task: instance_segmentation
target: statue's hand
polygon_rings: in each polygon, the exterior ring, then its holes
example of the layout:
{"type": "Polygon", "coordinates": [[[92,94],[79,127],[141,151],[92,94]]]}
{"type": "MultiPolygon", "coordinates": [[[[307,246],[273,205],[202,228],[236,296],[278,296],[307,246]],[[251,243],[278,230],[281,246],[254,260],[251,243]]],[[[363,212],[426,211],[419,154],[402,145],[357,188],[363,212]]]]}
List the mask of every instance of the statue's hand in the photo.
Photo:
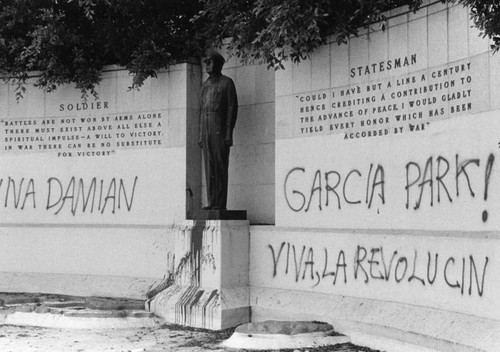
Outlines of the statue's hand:
{"type": "Polygon", "coordinates": [[[226,136],[225,139],[225,145],[228,146],[232,146],[233,144],[232,136],[226,136]]]}
{"type": "Polygon", "coordinates": [[[202,148],[203,148],[203,145],[201,140],[199,140],[198,143],[199,147],[202,148]]]}

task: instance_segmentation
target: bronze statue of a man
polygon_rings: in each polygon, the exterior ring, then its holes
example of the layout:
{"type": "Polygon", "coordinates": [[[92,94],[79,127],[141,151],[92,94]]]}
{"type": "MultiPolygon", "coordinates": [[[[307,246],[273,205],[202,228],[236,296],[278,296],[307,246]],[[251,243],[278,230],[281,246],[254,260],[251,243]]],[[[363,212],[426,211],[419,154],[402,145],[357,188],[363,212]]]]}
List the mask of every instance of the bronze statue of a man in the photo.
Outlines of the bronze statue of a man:
{"type": "Polygon", "coordinates": [[[198,143],[202,150],[206,180],[208,205],[202,209],[226,210],[227,202],[229,156],[230,148],[233,144],[233,130],[237,119],[238,103],[234,81],[221,73],[225,58],[214,50],[208,50],[206,57],[206,68],[209,78],[203,83],[201,91],[201,107],[198,143]]]}

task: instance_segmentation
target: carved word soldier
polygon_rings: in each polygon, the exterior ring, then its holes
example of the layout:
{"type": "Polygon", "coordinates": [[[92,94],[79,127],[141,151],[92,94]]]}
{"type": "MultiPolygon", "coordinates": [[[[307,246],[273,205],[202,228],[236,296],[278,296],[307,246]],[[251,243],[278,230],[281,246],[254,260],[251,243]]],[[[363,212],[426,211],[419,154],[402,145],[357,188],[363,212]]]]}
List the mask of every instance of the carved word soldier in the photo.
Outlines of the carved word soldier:
{"type": "Polygon", "coordinates": [[[201,108],[198,144],[202,149],[206,179],[208,205],[202,209],[226,210],[227,202],[228,174],[230,148],[233,144],[233,131],[237,117],[238,103],[236,91],[233,79],[221,74],[221,72],[225,59],[215,51],[209,50],[206,56],[206,68],[209,78],[203,83],[201,93],[201,108]]]}

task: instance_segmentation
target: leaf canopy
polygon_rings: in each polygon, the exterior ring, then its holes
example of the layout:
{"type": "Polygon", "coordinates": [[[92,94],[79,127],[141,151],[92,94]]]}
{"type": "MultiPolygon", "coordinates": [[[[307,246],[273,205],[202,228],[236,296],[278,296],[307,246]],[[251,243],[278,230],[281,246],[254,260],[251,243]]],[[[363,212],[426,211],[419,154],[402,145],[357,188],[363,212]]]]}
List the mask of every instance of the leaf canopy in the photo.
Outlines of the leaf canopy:
{"type": "MultiPolygon", "coordinates": [[[[50,92],[62,84],[73,83],[86,95],[89,91],[95,94],[95,87],[100,81],[104,65],[115,64],[125,67],[132,75],[131,88],[140,87],[146,78],[155,76],[158,71],[191,57],[200,57],[207,47],[224,45],[245,63],[262,62],[275,69],[282,68],[285,60],[298,62],[306,58],[333,33],[339,44],[347,42],[349,37],[357,35],[360,28],[375,24],[384,25],[384,11],[400,6],[408,6],[408,10],[415,11],[423,4],[421,0],[133,0],[0,0],[0,75],[18,85],[21,94],[24,83],[32,71],[38,71],[36,85],[50,92]]],[[[443,0],[469,6],[474,24],[493,42],[492,49],[496,52],[500,47],[500,2],[496,0],[443,0]]]]}

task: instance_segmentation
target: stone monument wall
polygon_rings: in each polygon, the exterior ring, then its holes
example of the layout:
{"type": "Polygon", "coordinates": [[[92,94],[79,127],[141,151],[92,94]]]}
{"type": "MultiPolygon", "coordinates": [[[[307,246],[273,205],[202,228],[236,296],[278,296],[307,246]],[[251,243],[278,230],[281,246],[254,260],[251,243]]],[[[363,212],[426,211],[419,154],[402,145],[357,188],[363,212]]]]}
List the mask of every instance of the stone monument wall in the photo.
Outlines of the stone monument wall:
{"type": "Polygon", "coordinates": [[[0,85],[0,242],[0,291],[32,291],[123,296],[144,296],[145,291],[167,272],[174,237],[169,234],[200,199],[199,173],[194,166],[186,167],[186,155],[192,151],[192,143],[187,143],[186,124],[198,115],[197,90],[201,78],[200,65],[182,64],[147,81],[140,90],[127,91],[132,79],[126,71],[112,67],[105,71],[98,89],[98,100],[91,96],[82,101],[80,91],[70,87],[62,87],[49,94],[28,84],[24,98],[16,102],[16,86],[0,85]]]}
{"type": "MultiPolygon", "coordinates": [[[[228,208],[247,210],[251,222],[249,282],[252,319],[312,319],[332,322],[342,332],[384,335],[442,350],[499,350],[500,314],[500,265],[494,256],[500,252],[500,54],[491,54],[488,41],[480,36],[470,19],[467,8],[427,1],[416,14],[399,7],[391,12],[384,32],[378,22],[345,45],[338,46],[334,37],[300,65],[289,64],[275,74],[262,66],[243,66],[230,59],[222,71],[235,81],[240,106],[230,158],[228,208]]],[[[173,269],[176,228],[200,203],[204,190],[196,141],[199,91],[203,77],[200,65],[182,64],[148,82],[138,91],[127,92],[128,73],[117,69],[108,69],[99,88],[99,99],[82,102],[78,92],[68,87],[47,95],[31,86],[18,104],[12,86],[0,85],[0,291],[33,291],[142,297],[173,269]]]]}
{"type": "Polygon", "coordinates": [[[444,10],[442,4],[437,4],[416,13],[390,18],[387,31],[376,30],[352,39],[349,45],[338,46],[335,42],[323,47],[307,62],[277,74],[276,224],[280,226],[449,230],[464,230],[478,231],[500,229],[500,192],[496,191],[500,175],[498,159],[499,142],[498,127],[500,56],[488,53],[488,44],[471,25],[465,8],[457,5],[444,10]]]}
{"type": "Polygon", "coordinates": [[[276,226],[251,229],[250,282],[253,319],[310,319],[330,321],[347,330],[389,335],[416,342],[420,336],[432,336],[424,344],[434,348],[444,341],[486,350],[499,350],[498,342],[490,336],[498,336],[500,309],[496,298],[500,295],[500,266],[495,257],[500,251],[500,99],[500,55],[490,53],[488,40],[482,38],[470,19],[466,8],[430,2],[415,14],[401,7],[391,12],[384,32],[377,23],[346,45],[337,45],[335,38],[315,52],[311,59],[298,65],[291,65],[276,74],[276,226]]]}

